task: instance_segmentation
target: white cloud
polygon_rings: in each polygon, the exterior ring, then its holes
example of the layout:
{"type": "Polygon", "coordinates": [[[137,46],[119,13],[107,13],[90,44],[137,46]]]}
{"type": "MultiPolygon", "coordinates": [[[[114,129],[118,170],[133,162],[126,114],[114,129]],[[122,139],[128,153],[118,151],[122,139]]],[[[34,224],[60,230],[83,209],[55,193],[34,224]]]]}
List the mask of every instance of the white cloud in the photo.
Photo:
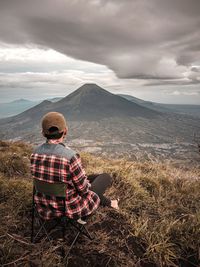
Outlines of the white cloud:
{"type": "MultiPolygon", "coordinates": [[[[29,46],[31,47],[14,46],[10,46],[1,44],[0,49],[0,61],[1,63],[6,62],[33,62],[31,63],[37,62],[41,63],[42,62],[48,63],[61,62],[65,62],[69,61],[69,57],[66,56],[54,50],[50,49],[42,49],[35,47],[36,48],[29,46]]],[[[71,61],[75,61],[72,58],[71,61]]]]}
{"type": "Polygon", "coordinates": [[[191,96],[198,96],[199,94],[200,93],[195,91],[195,92],[181,91],[176,91],[178,90],[174,91],[168,94],[173,95],[179,96],[177,95],[191,96]]]}

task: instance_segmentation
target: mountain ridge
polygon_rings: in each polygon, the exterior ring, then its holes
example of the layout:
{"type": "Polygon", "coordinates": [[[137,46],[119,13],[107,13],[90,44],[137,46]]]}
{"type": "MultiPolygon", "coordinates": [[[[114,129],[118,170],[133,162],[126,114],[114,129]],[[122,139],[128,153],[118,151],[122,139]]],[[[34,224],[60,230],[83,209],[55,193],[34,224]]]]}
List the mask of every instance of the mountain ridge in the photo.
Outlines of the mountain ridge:
{"type": "Polygon", "coordinates": [[[120,96],[132,102],[139,104],[144,107],[146,107],[159,112],[163,112],[174,113],[178,114],[189,115],[193,116],[200,117],[200,105],[182,104],[168,104],[160,103],[149,101],[143,100],[130,95],[124,94],[117,94],[120,96]]]}
{"type": "MultiPolygon", "coordinates": [[[[122,98],[144,107],[158,112],[172,113],[195,116],[196,117],[200,117],[200,105],[182,104],[167,104],[154,102],[145,100],[126,94],[114,94],[114,95],[122,97],[122,98]]],[[[35,101],[22,98],[6,103],[0,103],[0,118],[6,118],[17,115],[39,104],[45,100],[41,100],[35,101]]],[[[87,97],[88,93],[94,94],[96,90],[103,92],[106,94],[113,94],[103,89],[95,84],[89,83],[91,84],[85,84],[78,89],[76,91],[79,90],[82,98],[87,97]],[[81,87],[87,87],[84,89],[81,87]]],[[[65,99],[73,98],[74,94],[76,95],[75,91],[64,97],[47,98],[46,100],[55,103],[61,101],[60,103],[65,102],[65,99]]],[[[98,98],[99,91],[97,95],[98,98]]]]}

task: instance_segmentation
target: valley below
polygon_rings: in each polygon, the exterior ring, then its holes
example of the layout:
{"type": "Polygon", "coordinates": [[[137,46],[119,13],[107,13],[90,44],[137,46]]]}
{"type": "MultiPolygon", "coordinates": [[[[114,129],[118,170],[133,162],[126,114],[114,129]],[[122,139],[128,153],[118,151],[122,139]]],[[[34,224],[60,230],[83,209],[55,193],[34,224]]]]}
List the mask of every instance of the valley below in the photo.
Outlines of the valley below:
{"type": "Polygon", "coordinates": [[[134,144],[130,143],[122,142],[96,142],[92,140],[86,140],[76,139],[65,143],[69,146],[77,151],[86,152],[97,155],[103,157],[118,159],[122,158],[137,161],[167,162],[172,163],[176,165],[197,165],[200,161],[200,154],[197,145],[193,143],[139,143],[134,144]]]}
{"type": "MultiPolygon", "coordinates": [[[[174,130],[173,127],[164,129],[165,125],[156,121],[154,123],[146,121],[140,126],[133,123],[118,120],[118,122],[103,120],[105,121],[93,122],[69,122],[69,132],[67,137],[65,140],[65,145],[70,147],[78,152],[88,152],[94,155],[111,159],[122,159],[138,161],[163,162],[168,162],[178,166],[195,166],[199,164],[200,160],[200,154],[198,146],[199,141],[194,139],[194,127],[183,128],[178,125],[174,125],[174,130]],[[159,124],[159,128],[154,125],[158,124],[159,124]],[[159,130],[163,127],[163,131],[159,130]]],[[[15,141],[24,141],[35,146],[45,142],[45,138],[41,135],[40,125],[37,125],[31,132],[24,130],[15,137],[12,137],[12,133],[5,136],[4,140],[15,141]]],[[[196,128],[196,132],[198,132],[198,128],[196,128]]]]}

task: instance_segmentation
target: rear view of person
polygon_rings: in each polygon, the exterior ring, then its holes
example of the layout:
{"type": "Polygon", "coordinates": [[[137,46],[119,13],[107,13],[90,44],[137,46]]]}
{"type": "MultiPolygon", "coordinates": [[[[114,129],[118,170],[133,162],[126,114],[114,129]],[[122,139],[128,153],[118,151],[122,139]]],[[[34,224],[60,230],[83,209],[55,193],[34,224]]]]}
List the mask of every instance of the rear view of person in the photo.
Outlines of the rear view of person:
{"type": "MultiPolygon", "coordinates": [[[[99,205],[108,206],[118,209],[118,200],[111,200],[103,195],[105,191],[112,182],[111,176],[107,174],[95,175],[87,176],[82,166],[80,155],[62,143],[67,134],[68,130],[65,118],[61,113],[55,112],[48,112],[42,119],[42,132],[44,137],[46,137],[46,142],[35,149],[31,156],[31,172],[34,177],[32,178],[51,183],[62,182],[67,184],[66,195],[66,216],[73,219],[77,219],[84,218],[93,213],[97,209],[99,205]]],[[[59,217],[63,215],[62,202],[58,197],[51,196],[53,197],[46,196],[40,192],[36,192],[35,197],[35,201],[38,212],[43,219],[47,220],[55,217],[59,217]]]]}

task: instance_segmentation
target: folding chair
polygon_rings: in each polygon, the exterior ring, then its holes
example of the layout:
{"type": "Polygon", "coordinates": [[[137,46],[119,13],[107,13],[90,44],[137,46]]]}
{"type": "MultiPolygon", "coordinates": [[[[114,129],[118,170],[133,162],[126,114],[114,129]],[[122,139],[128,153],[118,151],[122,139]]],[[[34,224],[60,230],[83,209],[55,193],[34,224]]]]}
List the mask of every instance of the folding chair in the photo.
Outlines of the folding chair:
{"type": "Polygon", "coordinates": [[[75,236],[65,257],[67,257],[81,234],[82,234],[91,240],[95,239],[91,236],[86,227],[87,222],[83,221],[82,219],[76,220],[74,220],[65,216],[66,212],[66,186],[68,186],[64,183],[51,183],[43,181],[37,179],[33,179],[33,189],[32,210],[32,214],[31,237],[31,242],[34,243],[42,232],[42,231],[49,241],[50,242],[51,242],[51,238],[50,237],[51,231],[57,227],[59,225],[61,225],[62,233],[62,237],[65,242],[66,227],[69,225],[73,226],[77,231],[76,235],[75,236]],[[63,216],[59,217],[60,218],[55,218],[57,221],[55,225],[54,225],[49,229],[46,228],[46,225],[50,220],[47,221],[42,219],[37,210],[36,205],[34,201],[34,197],[36,192],[39,192],[44,194],[47,196],[52,196],[59,197],[63,202],[63,216]],[[36,215],[39,223],[39,230],[38,228],[36,235],[34,232],[35,223],[36,215]]]}

